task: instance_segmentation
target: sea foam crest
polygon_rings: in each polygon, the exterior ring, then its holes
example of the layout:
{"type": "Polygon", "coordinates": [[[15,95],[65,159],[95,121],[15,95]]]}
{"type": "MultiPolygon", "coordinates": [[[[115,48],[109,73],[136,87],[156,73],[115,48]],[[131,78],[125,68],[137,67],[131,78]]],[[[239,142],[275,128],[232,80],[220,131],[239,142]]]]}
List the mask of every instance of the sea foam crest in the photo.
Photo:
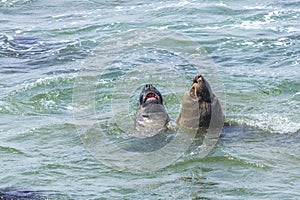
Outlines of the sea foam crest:
{"type": "Polygon", "coordinates": [[[295,121],[294,121],[288,117],[278,114],[263,113],[261,114],[255,114],[247,117],[250,117],[248,118],[242,118],[238,120],[238,124],[244,124],[251,127],[255,127],[263,130],[267,132],[281,134],[290,134],[297,133],[300,129],[300,123],[295,121]]]}

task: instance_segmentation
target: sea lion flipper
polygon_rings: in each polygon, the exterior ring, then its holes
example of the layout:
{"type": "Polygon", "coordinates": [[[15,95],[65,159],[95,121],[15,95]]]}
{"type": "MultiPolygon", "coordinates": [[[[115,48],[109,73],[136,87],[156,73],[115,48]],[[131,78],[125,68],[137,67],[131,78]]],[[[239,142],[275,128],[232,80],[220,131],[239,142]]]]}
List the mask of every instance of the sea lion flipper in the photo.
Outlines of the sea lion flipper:
{"type": "Polygon", "coordinates": [[[174,132],[175,132],[179,129],[179,125],[178,127],[177,122],[171,121],[170,121],[166,124],[166,128],[171,131],[174,132]]]}
{"type": "Polygon", "coordinates": [[[178,117],[176,121],[177,126],[180,126],[181,114],[181,112],[180,112],[178,117]]]}
{"type": "Polygon", "coordinates": [[[221,105],[217,97],[215,96],[214,95],[213,100],[211,106],[211,120],[210,127],[213,128],[218,127],[222,127],[224,125],[225,117],[223,113],[221,105]]]}

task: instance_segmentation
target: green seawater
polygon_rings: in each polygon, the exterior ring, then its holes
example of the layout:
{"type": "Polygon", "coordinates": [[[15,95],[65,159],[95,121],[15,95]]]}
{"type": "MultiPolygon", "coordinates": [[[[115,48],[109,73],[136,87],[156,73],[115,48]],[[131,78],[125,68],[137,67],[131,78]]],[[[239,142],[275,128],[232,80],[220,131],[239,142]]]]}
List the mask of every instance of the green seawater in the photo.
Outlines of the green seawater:
{"type": "MultiPolygon", "coordinates": [[[[0,8],[0,192],[5,191],[20,196],[22,191],[32,191],[38,193],[31,198],[68,199],[300,199],[300,182],[300,107],[300,4],[297,0],[279,1],[234,1],[230,0],[216,1],[177,0],[173,1],[99,1],[95,0],[81,1],[1,0],[0,8]],[[219,140],[207,156],[201,157],[195,149],[177,161],[156,171],[137,173],[109,165],[110,160],[95,156],[94,144],[101,140],[96,131],[101,131],[116,138],[128,137],[123,131],[132,130],[139,94],[144,84],[151,82],[161,91],[170,117],[175,120],[179,113],[183,92],[189,88],[192,79],[197,72],[203,74],[211,84],[213,90],[221,101],[227,122],[232,125],[224,127],[219,140]],[[188,55],[201,55],[202,60],[195,64],[188,55]],[[84,130],[91,121],[98,125],[93,128],[84,130]],[[85,79],[79,79],[86,73],[85,79]],[[90,120],[86,125],[84,119],[90,120]]],[[[150,161],[148,166],[158,166],[162,163],[150,161]]],[[[127,157],[120,155],[119,162],[126,162],[127,157]]],[[[135,166],[145,165],[137,162],[135,166]]]]}

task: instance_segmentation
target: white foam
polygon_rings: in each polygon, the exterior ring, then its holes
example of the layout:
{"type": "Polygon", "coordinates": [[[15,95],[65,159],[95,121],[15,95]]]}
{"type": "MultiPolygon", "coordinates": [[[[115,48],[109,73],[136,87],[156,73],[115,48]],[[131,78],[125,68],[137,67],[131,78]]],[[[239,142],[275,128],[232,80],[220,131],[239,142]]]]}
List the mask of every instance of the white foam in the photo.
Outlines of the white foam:
{"type": "Polygon", "coordinates": [[[279,114],[261,113],[263,114],[259,114],[249,115],[249,119],[248,117],[242,118],[237,119],[238,124],[246,125],[252,127],[256,127],[267,132],[275,133],[280,134],[290,134],[295,133],[300,130],[300,122],[293,121],[293,120],[288,117],[283,115],[284,114],[279,114]]]}
{"type": "Polygon", "coordinates": [[[157,7],[155,10],[159,10],[167,8],[181,7],[185,6],[189,4],[190,4],[192,3],[186,0],[182,0],[176,3],[166,4],[165,4],[162,6],[157,7]]]}
{"type": "Polygon", "coordinates": [[[227,6],[224,2],[220,1],[222,2],[216,4],[216,6],[224,7],[228,7],[227,6]]]}
{"type": "Polygon", "coordinates": [[[73,75],[69,74],[68,75],[52,77],[46,77],[37,79],[35,82],[25,83],[22,84],[22,89],[20,90],[26,90],[36,87],[38,85],[50,84],[50,82],[53,82],[58,80],[59,79],[66,79],[70,80],[76,77],[78,75],[76,74],[73,75]]]}
{"type": "Polygon", "coordinates": [[[298,32],[300,32],[300,28],[294,27],[289,27],[286,29],[287,33],[298,32]]]}
{"type": "Polygon", "coordinates": [[[268,22],[275,21],[275,20],[271,18],[274,16],[279,16],[279,11],[275,10],[275,11],[270,12],[266,15],[264,17],[266,22],[268,22]]]}
{"type": "Polygon", "coordinates": [[[249,10],[255,10],[262,9],[266,9],[266,7],[265,6],[257,5],[255,6],[243,6],[244,9],[249,10]]]}
{"type": "Polygon", "coordinates": [[[264,25],[268,24],[270,22],[260,21],[243,21],[240,25],[241,28],[248,29],[262,29],[264,25]]]}

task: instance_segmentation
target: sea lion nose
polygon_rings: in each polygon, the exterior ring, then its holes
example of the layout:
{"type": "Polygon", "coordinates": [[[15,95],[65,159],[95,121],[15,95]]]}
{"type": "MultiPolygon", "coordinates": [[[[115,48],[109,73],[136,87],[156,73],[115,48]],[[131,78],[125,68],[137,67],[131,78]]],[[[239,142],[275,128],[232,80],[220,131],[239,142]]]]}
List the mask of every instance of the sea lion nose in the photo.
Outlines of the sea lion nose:
{"type": "Polygon", "coordinates": [[[153,85],[151,84],[146,84],[145,87],[146,90],[150,90],[153,89],[153,85]]]}
{"type": "Polygon", "coordinates": [[[194,83],[196,83],[203,82],[203,78],[202,75],[198,74],[194,77],[193,82],[194,83]]]}
{"type": "Polygon", "coordinates": [[[201,81],[202,83],[203,79],[201,75],[200,75],[198,79],[198,83],[199,82],[201,81]]]}

